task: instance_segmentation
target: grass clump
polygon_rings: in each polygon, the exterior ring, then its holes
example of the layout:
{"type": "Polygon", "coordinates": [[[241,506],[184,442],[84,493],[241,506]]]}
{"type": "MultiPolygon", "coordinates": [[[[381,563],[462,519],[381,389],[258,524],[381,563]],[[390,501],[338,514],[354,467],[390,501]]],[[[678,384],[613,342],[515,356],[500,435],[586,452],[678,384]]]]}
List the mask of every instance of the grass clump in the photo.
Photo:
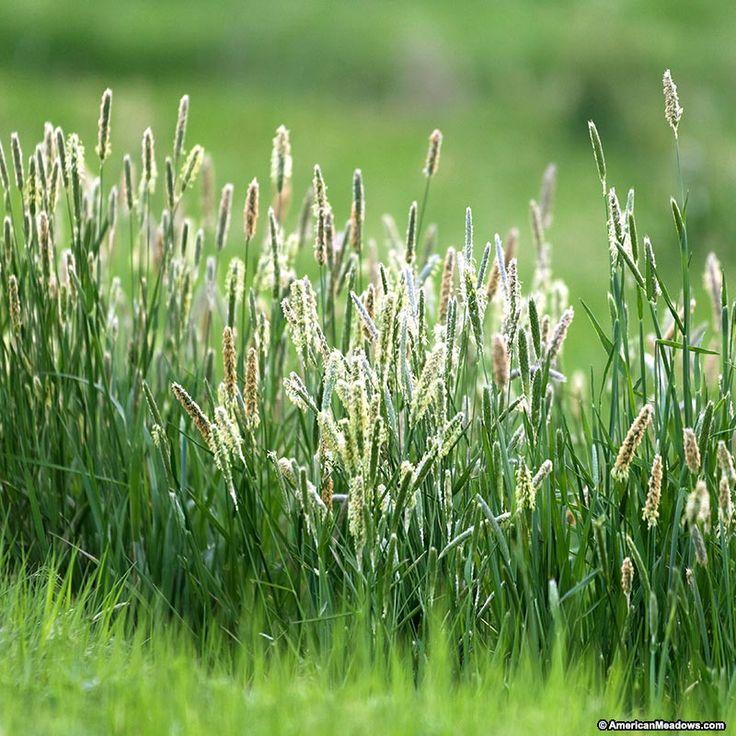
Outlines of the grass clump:
{"type": "Polygon", "coordinates": [[[111,160],[112,94],[104,92],[93,174],[80,139],[52,127],[27,161],[17,135],[11,140],[15,180],[3,173],[5,218],[1,281],[0,401],[5,408],[0,459],[6,558],[14,571],[41,569],[53,558],[68,569],[68,585],[116,592],[135,617],[163,613],[204,636],[215,630],[245,651],[254,631],[279,650],[315,663],[359,635],[372,665],[401,652],[406,670],[419,673],[427,660],[435,622],[446,649],[447,670],[462,678],[483,672],[488,658],[500,672],[528,667],[538,675],[583,659],[595,678],[617,676],[619,701],[627,708],[679,707],[688,695],[718,714],[733,686],[733,312],[724,275],[708,260],[713,304],[706,322],[695,322],[685,197],[671,202],[674,224],[672,250],[681,260],[681,284],[669,288],[659,276],[650,239],[640,239],[632,188],[623,207],[609,181],[600,137],[590,128],[607,219],[609,321],[605,325],[580,302],[607,360],[602,374],[569,373],[564,342],[575,314],[565,284],[553,277],[550,239],[555,168],[546,170],[540,203],[530,205],[536,268],[524,286],[514,257],[518,233],[480,245],[467,208],[462,247],[440,253],[433,228],[422,229],[439,163],[439,133],[432,134],[421,206],[410,205],[406,238],[387,217],[384,248],[365,230],[366,186],[360,169],[353,172],[351,212],[334,214],[320,168],[300,207],[293,207],[290,132],[281,125],[273,141],[271,203],[263,215],[257,181],[242,193],[226,182],[215,214],[212,166],[199,145],[187,150],[188,99],[180,105],[171,151],[158,177],[161,146],[150,127],[143,132],[140,169],[125,155],[119,184],[106,188],[111,160]],[[230,227],[238,195],[244,203],[242,231],[230,227]],[[228,244],[240,253],[225,264],[228,244]]]}

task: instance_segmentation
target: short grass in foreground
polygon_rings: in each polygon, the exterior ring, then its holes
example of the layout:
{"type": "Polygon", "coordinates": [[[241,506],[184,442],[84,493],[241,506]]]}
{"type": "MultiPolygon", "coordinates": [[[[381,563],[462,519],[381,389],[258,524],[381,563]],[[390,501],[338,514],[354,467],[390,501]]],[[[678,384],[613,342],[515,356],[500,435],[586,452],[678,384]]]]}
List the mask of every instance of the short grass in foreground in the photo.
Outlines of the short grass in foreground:
{"type": "MultiPolygon", "coordinates": [[[[410,652],[396,651],[390,661],[378,665],[361,644],[336,647],[319,658],[304,658],[269,645],[262,637],[244,652],[234,651],[229,637],[213,629],[202,642],[177,625],[155,623],[147,616],[131,627],[116,597],[72,594],[66,581],[48,568],[25,580],[4,574],[0,586],[0,729],[5,733],[89,736],[115,734],[295,734],[467,734],[592,733],[599,718],[622,718],[626,710],[622,705],[624,673],[616,666],[605,684],[601,682],[595,668],[583,662],[564,669],[556,657],[547,677],[541,678],[535,667],[523,664],[510,678],[500,662],[490,658],[478,663],[474,672],[458,678],[440,641],[416,673],[410,652]]],[[[679,716],[700,719],[711,709],[692,692],[678,710],[679,716]]],[[[636,716],[677,717],[671,705],[636,711],[636,716]]],[[[736,708],[721,711],[727,722],[736,720],[736,708]]]]}
{"type": "MultiPolygon", "coordinates": [[[[600,323],[582,300],[574,305],[605,355],[605,369],[585,375],[567,374],[564,342],[575,313],[566,285],[553,276],[549,228],[555,188],[554,169],[546,171],[539,200],[529,206],[535,274],[523,290],[517,264],[517,233],[477,244],[469,207],[459,249],[440,244],[431,222],[430,189],[440,172],[441,132],[432,132],[424,168],[425,194],[408,209],[406,230],[387,216],[382,234],[367,231],[365,183],[360,169],[353,174],[349,211],[333,209],[327,183],[317,165],[306,199],[293,196],[290,132],[282,125],[274,135],[270,189],[253,179],[236,204],[233,184],[214,192],[211,168],[202,146],[187,142],[188,98],[182,98],[170,152],[149,127],[142,137],[140,157],[123,156],[123,181],[110,183],[112,92],[103,93],[95,152],[51,123],[30,153],[16,134],[0,161],[5,210],[0,279],[0,403],[5,409],[0,437],[0,501],[7,567],[21,577],[55,562],[73,588],[115,596],[129,624],[162,618],[192,631],[205,661],[222,652],[254,670],[266,641],[276,660],[346,680],[400,661],[400,670],[420,676],[443,641],[440,672],[461,683],[485,677],[587,671],[596,683],[614,683],[622,709],[678,710],[697,702],[711,719],[724,712],[734,691],[734,607],[733,315],[724,274],[713,255],[706,262],[707,320],[696,320],[685,190],[672,202],[673,242],[652,244],[637,219],[634,190],[621,198],[611,184],[596,126],[588,126],[607,219],[609,321],[600,323]],[[675,287],[662,278],[654,255],[676,254],[682,277],[675,287]],[[223,261],[227,242],[237,242],[241,256],[223,261]],[[199,188],[199,207],[186,208],[199,188]]],[[[664,76],[665,112],[679,155],[682,109],[669,71],[664,76]]]]}

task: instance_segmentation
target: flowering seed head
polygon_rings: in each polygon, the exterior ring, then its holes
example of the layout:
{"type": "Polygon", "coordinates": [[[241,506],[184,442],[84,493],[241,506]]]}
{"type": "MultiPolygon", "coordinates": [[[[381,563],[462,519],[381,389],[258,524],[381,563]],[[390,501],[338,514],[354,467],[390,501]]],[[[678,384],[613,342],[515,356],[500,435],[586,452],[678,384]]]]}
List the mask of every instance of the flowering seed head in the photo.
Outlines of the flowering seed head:
{"type": "Polygon", "coordinates": [[[350,241],[353,248],[359,253],[362,249],[362,238],[363,226],[365,215],[365,200],[364,187],[361,169],[356,169],[353,178],[353,193],[350,223],[350,241]]]}
{"type": "Polygon", "coordinates": [[[630,557],[625,557],[621,566],[621,587],[627,602],[627,607],[630,606],[631,595],[634,575],[634,569],[632,561],[630,557]]]}
{"type": "Polygon", "coordinates": [[[257,427],[260,421],[258,406],[259,375],[258,356],[258,351],[253,345],[248,349],[245,373],[245,413],[247,422],[251,428],[257,427]]]}
{"type": "Polygon", "coordinates": [[[717,454],[717,458],[723,474],[731,485],[736,485],[736,469],[733,457],[727,448],[726,443],[722,440],[718,441],[717,454]]]}
{"type": "Polygon", "coordinates": [[[706,567],[708,563],[708,557],[703,536],[700,529],[696,524],[690,528],[691,537],[697,563],[702,567],[706,567]]]}
{"type": "Polygon", "coordinates": [[[206,440],[209,446],[212,428],[211,424],[199,406],[179,383],[171,383],[171,390],[175,397],[192,420],[202,436],[206,440]]]}
{"type": "Polygon", "coordinates": [[[126,154],[123,159],[124,167],[124,185],[126,204],[129,213],[132,213],[135,203],[135,187],[133,179],[132,163],[130,156],[126,154]]]}
{"type": "Polygon", "coordinates": [[[429,144],[425,166],[423,172],[426,177],[431,178],[437,171],[439,164],[442,140],[442,134],[439,129],[435,129],[429,136],[429,144]]]}
{"type": "Polygon", "coordinates": [[[8,279],[8,288],[9,308],[12,326],[15,333],[19,334],[21,329],[22,321],[22,316],[17,277],[12,273],[8,279]]]}
{"type": "Polygon", "coordinates": [[[315,232],[315,238],[314,253],[315,259],[318,265],[323,266],[327,263],[327,256],[328,252],[327,247],[327,210],[323,207],[319,207],[317,214],[317,222],[315,232]]]}
{"type": "Polygon", "coordinates": [[[663,91],[665,103],[665,119],[672,129],[676,139],[678,136],[678,126],[683,113],[683,109],[680,105],[677,88],[672,78],[671,72],[668,68],[664,73],[663,78],[663,91]]]}
{"type": "Polygon", "coordinates": [[[568,307],[564,312],[554,330],[548,348],[548,354],[550,361],[553,361],[559,353],[563,344],[574,316],[574,311],[572,307],[568,307]]]}
{"type": "Polygon", "coordinates": [[[18,133],[14,132],[11,136],[11,149],[16,186],[20,192],[24,192],[24,180],[23,155],[19,138],[18,133]]]}
{"type": "Polygon", "coordinates": [[[96,152],[102,164],[109,155],[111,150],[110,141],[110,122],[112,98],[112,92],[109,88],[104,91],[101,99],[99,119],[98,122],[98,134],[96,152]]]}
{"type": "Polygon", "coordinates": [[[233,193],[233,184],[227,183],[222,189],[216,233],[216,244],[218,251],[222,249],[226,242],[230,225],[233,193]]]}
{"type": "Polygon", "coordinates": [[[652,420],[653,412],[651,405],[645,404],[642,408],[629,429],[622,445],[619,450],[614,467],[611,473],[613,479],[624,483],[628,477],[629,469],[635,453],[646,431],[652,420]]]}
{"type": "Polygon", "coordinates": [[[358,296],[351,290],[350,296],[362,322],[367,338],[371,341],[377,340],[378,336],[378,330],[375,325],[365,306],[358,296]]]}
{"type": "Polygon", "coordinates": [[[657,525],[659,514],[659,507],[661,495],[661,488],[663,475],[662,458],[660,454],[656,454],[654,458],[651,470],[646,500],[642,515],[643,520],[647,521],[648,529],[657,525]]]}
{"type": "Polygon", "coordinates": [[[702,479],[697,482],[695,487],[692,492],[688,495],[683,519],[690,527],[701,524],[707,531],[710,525],[711,508],[710,505],[710,496],[705,482],[702,479]]]}
{"type": "Polygon", "coordinates": [[[189,153],[184,163],[181,173],[181,183],[180,185],[182,194],[195,182],[201,169],[204,158],[204,148],[200,145],[195,145],[189,153]]]}
{"type": "Polygon", "coordinates": [[[6,158],[4,149],[0,141],[0,182],[2,182],[3,187],[6,192],[8,192],[10,187],[10,181],[6,158]]]}
{"type": "Polygon", "coordinates": [[[492,360],[494,381],[501,392],[508,385],[509,377],[509,357],[507,345],[505,337],[500,334],[494,334],[492,344],[492,360]]]}
{"type": "Polygon", "coordinates": [[[696,435],[692,428],[686,427],[683,431],[683,440],[686,464],[691,473],[697,475],[700,469],[701,461],[696,435]]]}
{"type": "Polygon", "coordinates": [[[328,207],[327,192],[327,188],[320,167],[317,163],[313,170],[313,177],[312,186],[314,198],[313,205],[314,213],[318,214],[319,210],[328,207]]]}
{"type": "Polygon", "coordinates": [[[357,475],[351,479],[349,486],[348,499],[348,520],[349,530],[354,542],[357,551],[360,552],[365,544],[366,538],[366,533],[364,513],[365,501],[365,485],[362,475],[357,475]]]}
{"type": "Polygon", "coordinates": [[[518,509],[523,512],[526,509],[532,512],[536,505],[536,491],[531,473],[524,460],[521,460],[516,472],[515,479],[515,496],[518,509]]]}
{"type": "Polygon", "coordinates": [[[230,326],[226,326],[223,331],[222,342],[222,348],[224,375],[224,383],[226,395],[229,401],[234,401],[237,388],[237,381],[236,364],[237,358],[235,344],[235,339],[233,330],[230,326]]]}
{"type": "Polygon", "coordinates": [[[145,190],[149,192],[154,192],[157,171],[155,157],[155,146],[154,137],[150,127],[144,131],[142,141],[142,161],[143,183],[145,190]]]}
{"type": "Polygon", "coordinates": [[[440,290],[440,298],[438,315],[440,323],[445,320],[447,313],[448,303],[452,293],[456,256],[454,248],[448,248],[445,259],[444,264],[440,290]]]}
{"type": "Polygon", "coordinates": [[[271,161],[271,180],[276,191],[280,196],[290,181],[292,173],[292,162],[289,132],[285,126],[280,125],[273,140],[273,145],[271,161]]]}
{"type": "Polygon", "coordinates": [[[407,264],[412,264],[416,257],[417,218],[417,205],[416,201],[411,204],[409,214],[406,239],[405,259],[407,264]]]}
{"type": "Polygon", "coordinates": [[[253,178],[247,189],[243,215],[244,219],[244,232],[246,241],[250,241],[255,235],[259,211],[259,187],[257,179],[253,178]]]}
{"type": "Polygon", "coordinates": [[[174,146],[174,158],[177,164],[183,153],[184,149],[189,107],[189,95],[183,95],[180,100],[178,109],[177,122],[175,131],[174,146]]]}
{"type": "Polygon", "coordinates": [[[546,459],[540,466],[537,472],[532,479],[532,483],[535,489],[539,488],[544,480],[550,475],[553,469],[553,464],[550,459],[546,459]]]}

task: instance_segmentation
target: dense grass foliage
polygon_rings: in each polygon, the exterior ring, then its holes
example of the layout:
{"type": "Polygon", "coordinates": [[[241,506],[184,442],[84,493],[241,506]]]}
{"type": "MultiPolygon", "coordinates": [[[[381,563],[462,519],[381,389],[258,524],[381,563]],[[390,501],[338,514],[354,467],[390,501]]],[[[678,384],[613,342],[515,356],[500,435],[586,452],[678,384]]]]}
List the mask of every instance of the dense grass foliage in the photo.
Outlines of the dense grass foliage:
{"type": "MultiPolygon", "coordinates": [[[[441,172],[439,130],[430,135],[423,197],[409,209],[405,236],[385,217],[385,234],[367,232],[364,212],[371,206],[360,169],[354,172],[349,211],[334,210],[319,166],[305,202],[294,196],[289,132],[280,126],[273,140],[270,187],[253,180],[239,203],[228,183],[217,196],[204,150],[186,139],[188,100],[183,98],[171,148],[146,129],[139,156],[123,158],[123,181],[109,185],[111,92],[102,95],[96,149],[85,152],[79,137],[48,125],[39,146],[25,150],[15,135],[0,167],[5,207],[1,279],[0,401],[4,411],[0,465],[6,558],[15,570],[40,570],[52,556],[63,566],[74,558],[68,584],[116,594],[133,613],[153,610],[206,635],[213,627],[247,648],[241,632],[308,660],[328,656],[356,636],[376,663],[402,652],[406,671],[424,666],[436,621],[451,669],[470,678],[490,658],[500,670],[532,662],[538,674],[573,661],[589,661],[593,677],[618,676],[617,696],[627,705],[681,704],[687,692],[717,715],[733,690],[733,370],[732,304],[716,257],[707,259],[708,322],[694,319],[685,189],[672,202],[672,242],[652,245],[636,215],[633,189],[621,202],[611,186],[596,126],[589,128],[606,217],[600,232],[610,251],[608,283],[609,320],[600,322],[583,301],[574,306],[603,353],[605,368],[589,375],[567,374],[563,359],[566,334],[575,314],[565,285],[553,276],[549,227],[554,196],[554,168],[546,170],[539,200],[529,207],[535,272],[523,290],[516,259],[517,232],[485,244],[476,241],[469,207],[460,249],[439,242],[431,221],[431,187],[441,172]],[[680,283],[666,284],[654,254],[680,262],[680,283]],[[228,242],[237,243],[241,255],[228,261],[221,256],[228,242]],[[297,278],[305,264],[314,278],[297,278]]],[[[671,78],[665,76],[666,115],[676,142],[681,110],[671,78]]]]}

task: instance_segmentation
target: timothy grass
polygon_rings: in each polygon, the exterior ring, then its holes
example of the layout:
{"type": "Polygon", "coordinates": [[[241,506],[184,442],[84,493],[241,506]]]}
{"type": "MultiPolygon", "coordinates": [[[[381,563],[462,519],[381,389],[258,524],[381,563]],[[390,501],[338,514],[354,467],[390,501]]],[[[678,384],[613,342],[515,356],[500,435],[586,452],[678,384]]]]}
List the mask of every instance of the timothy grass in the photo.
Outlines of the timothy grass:
{"type": "MultiPolygon", "coordinates": [[[[14,136],[1,170],[4,193],[0,366],[2,511],[7,568],[21,578],[54,563],[69,591],[95,590],[109,612],[112,596],[137,636],[155,621],[168,621],[195,639],[202,658],[224,650],[256,669],[263,640],[290,667],[314,668],[345,649],[334,668],[338,679],[399,660],[405,681],[413,681],[433,659],[433,642],[442,642],[441,675],[459,683],[519,677],[550,678],[540,692],[555,693],[568,672],[593,679],[605,699],[612,680],[619,709],[677,712],[696,702],[708,718],[723,714],[733,693],[733,328],[734,310],[718,260],[709,256],[705,282],[711,303],[694,313],[685,183],[672,205],[671,241],[652,243],[637,219],[633,189],[619,201],[594,124],[589,127],[602,198],[601,247],[609,250],[608,321],[602,322],[553,275],[550,237],[555,171],[546,172],[539,201],[529,205],[535,274],[522,286],[513,234],[477,243],[470,207],[457,250],[439,242],[431,225],[432,183],[443,174],[437,134],[432,136],[422,185],[402,227],[387,217],[384,234],[366,230],[371,186],[356,169],[349,211],[332,209],[329,184],[317,166],[308,196],[293,191],[289,131],[281,125],[273,140],[271,181],[215,190],[208,156],[186,137],[188,100],[165,139],[147,128],[138,154],[122,157],[110,132],[110,94],[102,97],[96,151],[50,123],[36,148],[14,136]],[[605,368],[585,374],[568,371],[565,340],[572,319],[589,319],[589,334],[601,347],[605,368]],[[680,282],[667,284],[659,270],[668,256],[680,262],[680,282]],[[240,250],[238,258],[223,259],[229,242],[240,250]]],[[[677,161],[686,122],[669,81],[664,90],[677,161]]],[[[421,691],[406,694],[409,710],[422,700],[421,691]]]]}

